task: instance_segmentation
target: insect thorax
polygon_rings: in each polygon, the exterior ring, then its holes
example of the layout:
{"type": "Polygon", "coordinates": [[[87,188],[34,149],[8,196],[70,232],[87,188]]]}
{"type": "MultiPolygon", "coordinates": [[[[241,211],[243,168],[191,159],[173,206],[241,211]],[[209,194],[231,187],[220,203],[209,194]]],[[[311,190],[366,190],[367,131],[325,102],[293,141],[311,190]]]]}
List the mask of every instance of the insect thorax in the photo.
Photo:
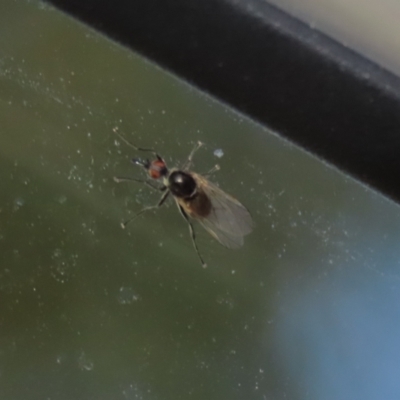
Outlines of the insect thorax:
{"type": "Polygon", "coordinates": [[[196,194],[197,185],[195,180],[190,174],[180,170],[172,171],[168,178],[168,187],[172,194],[177,197],[182,198],[190,198],[196,194]]]}

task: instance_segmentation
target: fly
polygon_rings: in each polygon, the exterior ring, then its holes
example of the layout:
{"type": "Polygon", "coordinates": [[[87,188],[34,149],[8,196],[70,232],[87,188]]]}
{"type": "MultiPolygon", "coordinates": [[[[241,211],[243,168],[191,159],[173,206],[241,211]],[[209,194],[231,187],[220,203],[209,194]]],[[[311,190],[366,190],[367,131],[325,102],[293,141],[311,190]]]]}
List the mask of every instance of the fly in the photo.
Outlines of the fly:
{"type": "Polygon", "coordinates": [[[133,181],[142,183],[163,193],[160,199],[156,205],[146,207],[120,225],[124,228],[142,214],[148,211],[161,207],[170,195],[172,195],[182,216],[188,222],[191,239],[202,266],[206,267],[197,245],[195,231],[191,220],[199,222],[211,235],[225,247],[232,249],[242,247],[244,240],[244,236],[250,233],[253,229],[253,221],[249,212],[238,200],[226,193],[206,178],[220,168],[218,164],[207,173],[203,175],[190,171],[194,154],[204,143],[198,142],[181,168],[168,168],[163,158],[154,150],[135,146],[118,133],[115,127],[114,131],[123,142],[137,151],[152,153],[154,157],[153,161],[134,158],[133,163],[145,169],[148,175],[147,179],[126,178],[114,177],[115,182],[133,181]]]}

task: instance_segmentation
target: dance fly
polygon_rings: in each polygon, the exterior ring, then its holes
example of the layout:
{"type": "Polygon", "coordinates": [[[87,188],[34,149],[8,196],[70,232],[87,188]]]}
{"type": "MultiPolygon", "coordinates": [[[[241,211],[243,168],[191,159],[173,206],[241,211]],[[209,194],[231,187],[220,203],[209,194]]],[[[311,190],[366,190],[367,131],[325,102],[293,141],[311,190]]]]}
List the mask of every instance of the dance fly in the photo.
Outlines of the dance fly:
{"type": "Polygon", "coordinates": [[[154,150],[135,146],[122,136],[115,127],[114,131],[123,142],[137,151],[152,153],[154,160],[136,158],[132,160],[134,164],[139,165],[147,172],[147,179],[126,178],[114,177],[115,182],[135,181],[143,183],[155,190],[162,192],[162,196],[156,205],[146,207],[120,225],[124,228],[144,212],[161,207],[171,194],[174,199],[183,218],[188,222],[191,239],[197,254],[204,268],[206,265],[199,251],[192,221],[197,221],[218,241],[225,247],[232,249],[242,247],[244,240],[244,236],[251,232],[254,224],[249,211],[236,199],[209,181],[208,176],[220,168],[218,164],[206,174],[201,175],[190,170],[194,154],[204,143],[198,142],[181,168],[168,168],[164,159],[154,150]]]}

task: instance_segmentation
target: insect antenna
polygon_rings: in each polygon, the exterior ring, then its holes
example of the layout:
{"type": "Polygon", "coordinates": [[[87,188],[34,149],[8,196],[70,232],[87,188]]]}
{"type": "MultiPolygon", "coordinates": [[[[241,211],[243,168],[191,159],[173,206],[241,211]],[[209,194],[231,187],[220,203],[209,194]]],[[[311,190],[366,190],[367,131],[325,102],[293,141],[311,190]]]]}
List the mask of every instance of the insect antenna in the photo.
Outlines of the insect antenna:
{"type": "Polygon", "coordinates": [[[154,190],[160,191],[164,191],[166,190],[166,186],[162,185],[162,186],[155,185],[152,181],[141,179],[126,177],[116,177],[116,176],[113,178],[116,183],[127,182],[137,182],[142,183],[146,185],[154,190]]]}
{"type": "Polygon", "coordinates": [[[144,148],[138,147],[133,144],[130,142],[122,135],[118,132],[118,128],[116,127],[112,129],[114,130],[113,131],[120,139],[122,141],[127,145],[132,148],[138,151],[148,152],[151,153],[157,157],[157,158],[162,160],[162,158],[154,149],[144,148]]]}

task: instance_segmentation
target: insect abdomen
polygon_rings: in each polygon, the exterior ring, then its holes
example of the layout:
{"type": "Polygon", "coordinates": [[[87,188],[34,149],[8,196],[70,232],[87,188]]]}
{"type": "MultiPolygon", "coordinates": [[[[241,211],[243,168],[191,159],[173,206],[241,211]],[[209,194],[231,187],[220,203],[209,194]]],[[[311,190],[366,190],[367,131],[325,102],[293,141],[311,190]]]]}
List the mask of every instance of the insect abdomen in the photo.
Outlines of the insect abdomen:
{"type": "Polygon", "coordinates": [[[212,204],[209,198],[204,193],[199,191],[193,198],[180,200],[184,209],[190,217],[195,218],[202,218],[207,217],[210,213],[212,209],[212,204]]]}

